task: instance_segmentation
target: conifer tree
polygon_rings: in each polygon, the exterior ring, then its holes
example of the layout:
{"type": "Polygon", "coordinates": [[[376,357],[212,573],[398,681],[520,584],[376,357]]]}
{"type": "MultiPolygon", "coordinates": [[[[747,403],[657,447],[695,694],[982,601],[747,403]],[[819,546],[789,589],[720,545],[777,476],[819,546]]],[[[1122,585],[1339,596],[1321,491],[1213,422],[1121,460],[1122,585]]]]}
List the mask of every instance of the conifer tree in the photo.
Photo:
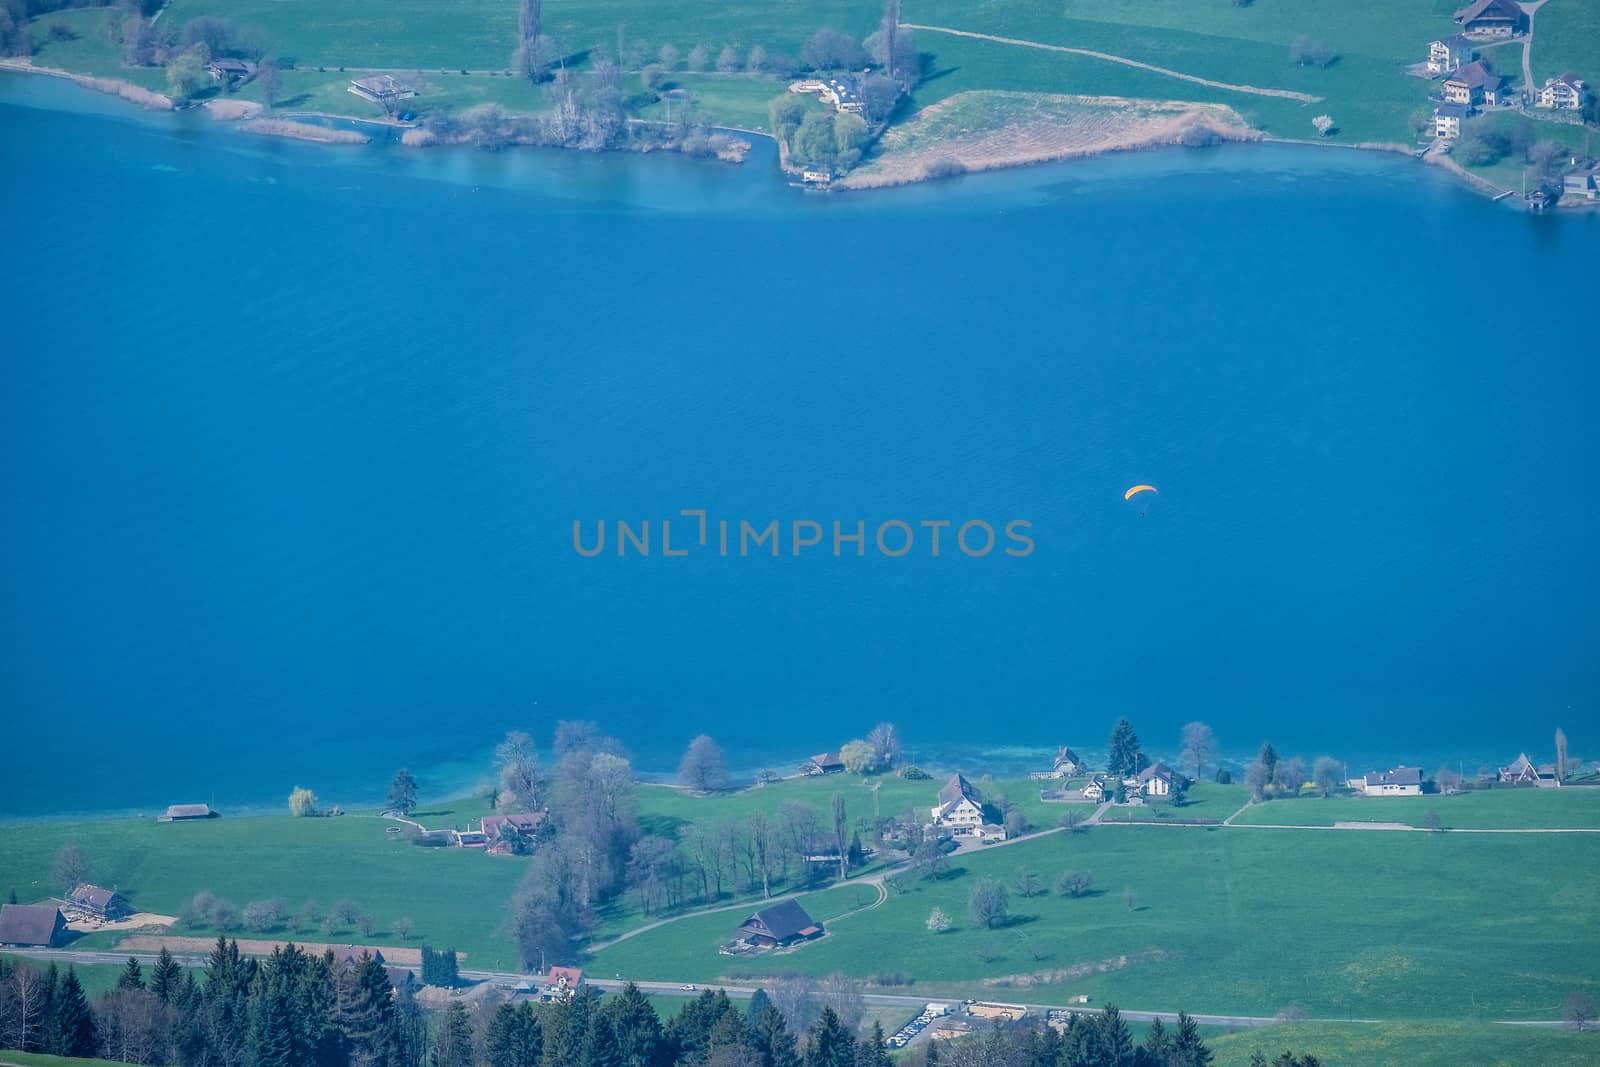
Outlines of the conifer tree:
{"type": "Polygon", "coordinates": [[[650,1002],[631,981],[615,997],[608,1000],[603,1010],[608,1017],[617,1043],[622,1067],[655,1067],[669,1060],[668,1051],[659,1017],[650,1002]]]}
{"type": "Polygon", "coordinates": [[[796,1036],[788,1029],[786,1021],[781,1011],[769,1001],[753,1019],[754,1041],[759,1067],[799,1067],[800,1060],[797,1050],[796,1036]]]}
{"type": "Polygon", "coordinates": [[[464,1006],[458,1001],[452,1001],[438,1026],[429,1060],[431,1067],[472,1067],[475,1056],[472,1029],[464,1006]]]}
{"type": "Polygon", "coordinates": [[[856,1045],[855,1040],[831,1007],[825,1007],[816,1024],[809,1033],[809,1041],[804,1060],[805,1067],[854,1067],[856,1045]]]}
{"type": "Polygon", "coordinates": [[[118,990],[139,989],[144,989],[144,981],[141,966],[135,957],[130,956],[118,978],[117,985],[118,990]]]}
{"type": "Polygon", "coordinates": [[[55,1055],[78,1058],[93,1058],[99,1051],[94,1019],[82,986],[73,968],[69,966],[54,1001],[54,1037],[52,1050],[55,1055]]]}
{"type": "MultiPolygon", "coordinates": [[[[543,1036],[540,1024],[531,1004],[524,1002],[518,1005],[502,1004],[487,1028],[484,1053],[489,1067],[538,1067],[542,1056],[543,1036]]],[[[629,985],[618,998],[626,997],[628,989],[638,990],[629,985]]]]}
{"type": "Polygon", "coordinates": [[[183,976],[182,968],[178,965],[164,944],[160,950],[152,971],[149,988],[163,1004],[171,1004],[177,996],[181,988],[183,976]]]}

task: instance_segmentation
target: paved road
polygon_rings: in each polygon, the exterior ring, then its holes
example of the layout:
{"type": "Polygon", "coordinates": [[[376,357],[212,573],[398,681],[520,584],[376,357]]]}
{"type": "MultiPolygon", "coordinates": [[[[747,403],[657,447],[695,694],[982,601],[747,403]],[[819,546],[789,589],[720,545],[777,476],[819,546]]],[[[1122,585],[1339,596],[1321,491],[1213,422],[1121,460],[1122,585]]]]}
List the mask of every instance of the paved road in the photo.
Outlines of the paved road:
{"type": "MultiPolygon", "coordinates": [[[[158,958],[152,953],[126,953],[84,950],[9,948],[7,953],[46,962],[122,966],[130,956],[149,966],[158,958]]],[[[637,981],[633,983],[647,994],[689,996],[703,989],[722,989],[732,999],[747,999],[755,993],[756,986],[702,985],[655,981],[637,981]]],[[[920,1013],[928,1002],[961,1000],[960,993],[944,996],[867,993],[862,1000],[870,1007],[904,1008],[909,1019],[920,1013]]],[[[1274,1017],[1239,1015],[1195,1014],[1190,1017],[1202,1025],[1241,1028],[1259,1028],[1282,1021],[1274,1017]]],[[[975,987],[962,991],[975,998],[1022,1004],[1037,1016],[1058,1009],[1093,1015],[1099,1009],[1091,1007],[1067,1008],[1063,1006],[1014,1001],[993,988],[975,987]]],[[[497,972],[462,969],[462,978],[510,990],[532,980],[530,975],[514,972],[497,972]]],[[[1176,1022],[1177,1012],[1121,1009],[1121,1016],[1131,1021],[1148,1022],[1159,1018],[1165,1023],[1176,1022]]],[[[1559,1028],[1570,1025],[1561,1020],[1503,1020],[1502,1025],[1559,1028]]],[[[585,981],[603,990],[618,990],[628,983],[623,977],[604,979],[586,975],[585,981]]],[[[174,955],[181,966],[199,968],[207,964],[205,955],[174,955]]],[[[1383,1020],[1359,1018],[1310,1020],[1353,1025],[1372,1025],[1383,1020]]]]}

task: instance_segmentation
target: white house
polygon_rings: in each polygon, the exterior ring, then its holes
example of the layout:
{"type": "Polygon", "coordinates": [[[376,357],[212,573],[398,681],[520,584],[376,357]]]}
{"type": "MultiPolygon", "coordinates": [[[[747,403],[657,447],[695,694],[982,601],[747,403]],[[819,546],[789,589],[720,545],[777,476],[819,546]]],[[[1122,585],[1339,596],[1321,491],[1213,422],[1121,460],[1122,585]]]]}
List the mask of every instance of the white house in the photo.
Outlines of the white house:
{"type": "Polygon", "coordinates": [[[1427,69],[1431,74],[1447,74],[1455,71],[1465,64],[1472,61],[1476,54],[1471,42],[1461,34],[1456,34],[1449,37],[1430,42],[1427,69]]]}
{"type": "Polygon", "coordinates": [[[938,803],[931,810],[932,824],[937,827],[950,828],[958,833],[969,833],[975,828],[983,825],[983,799],[980,791],[957,772],[938,793],[938,803]]]}
{"type": "Polygon", "coordinates": [[[1169,797],[1175,790],[1175,773],[1163,763],[1157,763],[1144,769],[1138,777],[1138,788],[1140,793],[1147,797],[1169,797]]]}
{"type": "Polygon", "coordinates": [[[1538,108],[1561,110],[1576,110],[1582,107],[1588,88],[1587,83],[1574,72],[1568,71],[1554,78],[1547,79],[1538,92],[1536,104],[1538,108]]]}
{"type": "Polygon", "coordinates": [[[1081,792],[1084,798],[1097,803],[1103,801],[1106,796],[1105,780],[1103,776],[1095,775],[1083,788],[1081,792]]]}
{"type": "Polygon", "coordinates": [[[1361,782],[1361,788],[1364,796],[1417,796],[1422,794],[1422,781],[1420,769],[1402,766],[1386,772],[1372,772],[1365,775],[1361,782]]]}
{"type": "Polygon", "coordinates": [[[1468,105],[1456,103],[1442,103],[1434,109],[1434,133],[1437,138],[1448,139],[1460,138],[1462,121],[1470,112],[1468,105]]]}
{"type": "Polygon", "coordinates": [[[1029,778],[1044,780],[1062,779],[1078,774],[1082,768],[1082,762],[1075,752],[1068,748],[1063,746],[1058,748],[1049,771],[1032,772],[1029,778]]]}

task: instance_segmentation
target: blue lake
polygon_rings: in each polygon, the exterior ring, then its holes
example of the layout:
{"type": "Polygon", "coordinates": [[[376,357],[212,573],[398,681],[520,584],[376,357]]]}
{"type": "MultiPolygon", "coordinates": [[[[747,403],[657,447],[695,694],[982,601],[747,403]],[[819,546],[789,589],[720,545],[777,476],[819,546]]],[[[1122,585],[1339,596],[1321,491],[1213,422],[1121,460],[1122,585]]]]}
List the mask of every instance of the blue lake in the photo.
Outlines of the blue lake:
{"type": "Polygon", "coordinates": [[[146,808],[178,801],[276,805],[296,783],[346,805],[377,799],[397,765],[410,764],[434,792],[472,784],[495,737],[515,726],[547,739],[557,718],[593,718],[626,742],[644,771],[668,772],[693,734],[712,733],[740,768],[781,765],[893,719],[923,762],[1013,768],[1060,742],[1099,752],[1114,718],[1128,715],[1153,753],[1172,754],[1181,724],[1200,717],[1239,755],[1270,737],[1281,751],[1367,763],[1508,760],[1523,748],[1546,757],[1559,724],[1582,756],[1600,743],[1594,308],[1583,303],[1600,249],[1600,218],[1535,218],[1492,205],[1406,159],[1273,146],[1149,154],[1009,172],[878,194],[817,197],[786,187],[762,145],[742,168],[672,158],[327,148],[256,140],[197,118],[147,115],[42,79],[0,78],[0,186],[7,209],[0,465],[2,814],[146,808]],[[784,525],[781,556],[701,548],[663,559],[659,523],[672,517],[674,548],[690,543],[696,507],[717,518],[784,525]],[[1030,522],[1031,555],[968,557],[946,540],[934,558],[923,521],[1030,522]],[[652,555],[615,555],[615,520],[653,526],[652,555]],[[880,555],[872,531],[903,519],[919,538],[904,558],[880,555]],[[832,554],[832,521],[867,523],[866,557],[832,554]],[[591,540],[601,518],[614,538],[596,559],[573,550],[574,520],[591,540]],[[792,520],[822,523],[823,545],[790,554],[792,520]],[[1160,495],[1142,516],[1122,492],[1147,481],[1160,495]]]}

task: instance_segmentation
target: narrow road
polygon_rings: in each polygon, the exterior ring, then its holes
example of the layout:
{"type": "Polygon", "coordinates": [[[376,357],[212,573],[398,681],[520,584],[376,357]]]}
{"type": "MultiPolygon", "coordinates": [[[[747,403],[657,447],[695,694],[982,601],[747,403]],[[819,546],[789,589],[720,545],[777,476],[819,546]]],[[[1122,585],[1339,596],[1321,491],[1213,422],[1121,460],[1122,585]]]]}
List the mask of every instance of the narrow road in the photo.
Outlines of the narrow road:
{"type": "Polygon", "coordinates": [[[1534,0],[1520,5],[1527,17],[1527,30],[1522,49],[1522,69],[1524,81],[1524,101],[1531,104],[1535,90],[1531,68],[1531,53],[1534,37],[1534,26],[1536,13],[1548,0],[1534,0]]]}
{"type": "Polygon", "coordinates": [[[1319,102],[1324,98],[1297,91],[1265,88],[1221,82],[1102,52],[999,36],[950,28],[910,23],[900,23],[903,28],[918,31],[936,33],[1061,53],[1080,55],[1115,63],[1214,88],[1247,94],[1296,100],[1307,103],[1319,102]]]}
{"type": "MultiPolygon", "coordinates": [[[[87,965],[122,966],[131,955],[143,965],[153,965],[157,956],[152,953],[123,953],[100,951],[16,948],[7,950],[10,954],[41,961],[87,965]]],[[[864,993],[863,1000],[868,1006],[904,1008],[908,1018],[921,1012],[928,1002],[960,1000],[962,992],[977,999],[992,999],[996,990],[978,985],[964,990],[950,985],[958,991],[943,997],[927,994],[911,995],[864,993]]],[[[656,981],[637,981],[633,983],[646,994],[679,996],[706,988],[723,990],[731,999],[749,999],[756,990],[756,986],[709,985],[692,987],[687,983],[656,981]]],[[[1214,1014],[1194,1014],[1190,1016],[1201,1025],[1256,1028],[1280,1023],[1276,1017],[1214,1014]]],[[[460,975],[468,981],[483,982],[511,991],[533,977],[524,973],[462,970],[460,975]]],[[[1160,1018],[1165,1024],[1176,1021],[1176,1011],[1120,1009],[1121,1017],[1133,1021],[1148,1022],[1160,1018]]],[[[1043,1013],[1053,1010],[1067,1010],[1082,1014],[1096,1014],[1100,1009],[1032,1003],[1023,1004],[1032,1012],[1043,1013]]],[[[1499,1020],[1501,1025],[1554,1028],[1570,1025],[1561,1020],[1499,1020]]],[[[627,984],[626,978],[601,979],[585,976],[585,982],[607,991],[619,990],[627,984]]],[[[1307,1021],[1355,1025],[1372,1025],[1385,1020],[1362,1018],[1333,1018],[1307,1021]]],[[[206,964],[205,956],[178,955],[173,958],[183,967],[200,968],[206,964]]]]}

